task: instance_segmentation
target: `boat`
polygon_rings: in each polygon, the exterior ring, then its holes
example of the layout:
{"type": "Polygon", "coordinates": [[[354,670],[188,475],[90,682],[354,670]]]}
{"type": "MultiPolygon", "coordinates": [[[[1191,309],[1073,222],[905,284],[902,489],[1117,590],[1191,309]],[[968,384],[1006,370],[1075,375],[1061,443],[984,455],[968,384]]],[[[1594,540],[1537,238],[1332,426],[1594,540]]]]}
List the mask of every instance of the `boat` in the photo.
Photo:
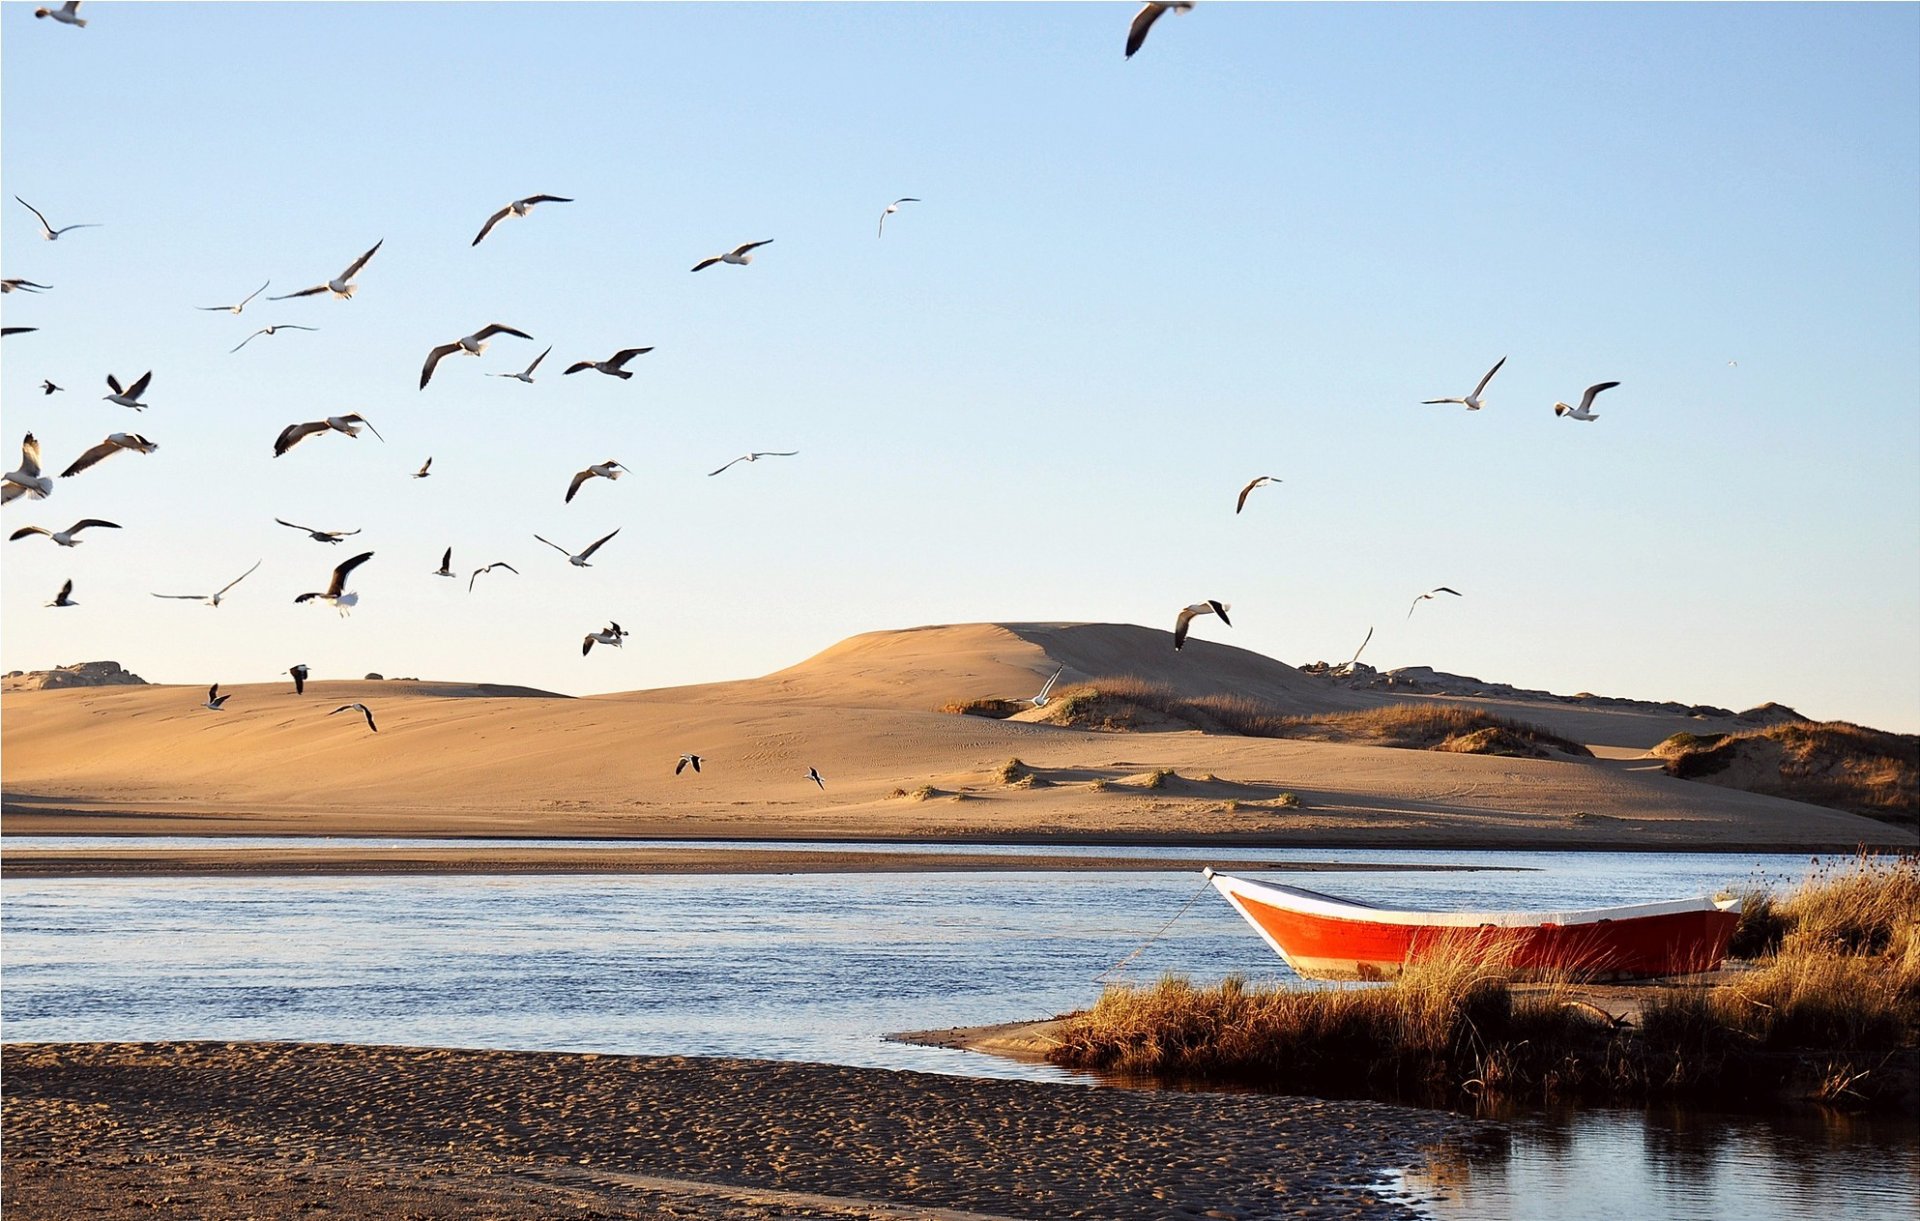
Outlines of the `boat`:
{"type": "Polygon", "coordinates": [[[1223,897],[1301,977],[1330,980],[1381,980],[1395,978],[1405,966],[1437,952],[1457,953],[1463,946],[1521,977],[1564,970],[1584,978],[1645,978],[1717,969],[1739,918],[1740,899],[1709,897],[1560,912],[1439,912],[1394,910],[1296,887],[1229,876],[1207,868],[1203,872],[1223,897]]]}

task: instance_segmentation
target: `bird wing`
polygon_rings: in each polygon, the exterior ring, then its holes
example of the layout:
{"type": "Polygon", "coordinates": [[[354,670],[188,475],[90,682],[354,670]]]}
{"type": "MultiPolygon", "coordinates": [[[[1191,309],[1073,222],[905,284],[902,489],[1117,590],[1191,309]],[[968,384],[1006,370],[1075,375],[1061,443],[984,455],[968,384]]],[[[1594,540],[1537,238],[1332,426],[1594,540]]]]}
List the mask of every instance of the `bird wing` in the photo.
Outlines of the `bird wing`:
{"type": "Polygon", "coordinates": [[[51,531],[43,527],[35,526],[28,526],[18,529],[9,535],[9,541],[15,541],[34,534],[51,535],[51,531]]]}
{"type": "Polygon", "coordinates": [[[115,395],[124,395],[124,391],[117,379],[113,374],[109,373],[106,377],[106,382],[115,395]]]}
{"type": "Polygon", "coordinates": [[[503,568],[518,575],[518,571],[511,565],[505,562],[495,562],[487,566],[487,570],[490,571],[495,568],[503,568]]]}
{"type": "Polygon", "coordinates": [[[1047,680],[1039,694],[1041,698],[1045,698],[1053,688],[1058,679],[1065,669],[1061,667],[1047,680]]]}
{"type": "Polygon", "coordinates": [[[277,458],[286,452],[301,440],[316,433],[328,431],[329,425],[323,421],[298,423],[287,426],[279,435],[274,445],[274,453],[277,458]]]}
{"type": "Polygon", "coordinates": [[[1230,608],[1230,604],[1209,599],[1206,605],[1219,617],[1228,628],[1232,626],[1227,613],[1230,608]]]}
{"type": "Polygon", "coordinates": [[[579,361],[565,369],[563,373],[568,375],[592,368],[594,363],[590,361],[579,361]]]}
{"type": "Polygon", "coordinates": [[[66,532],[70,535],[77,533],[81,530],[92,527],[113,528],[122,528],[116,523],[100,519],[89,518],[78,521],[66,532]]]}
{"type": "Polygon", "coordinates": [[[511,210],[511,204],[490,216],[470,245],[477,246],[499,221],[506,217],[511,210]]]}
{"type": "Polygon", "coordinates": [[[758,457],[775,456],[796,456],[799,451],[755,451],[753,455],[757,460],[758,457]]]}
{"type": "Polygon", "coordinates": [[[1146,4],[1137,12],[1130,25],[1125,48],[1125,58],[1131,58],[1142,46],[1150,29],[1168,7],[1163,3],[1151,2],[1146,4]]]}
{"type": "Polygon", "coordinates": [[[232,349],[230,349],[230,354],[237,352],[250,343],[251,339],[260,335],[270,333],[266,327],[253,332],[232,349]]]}
{"type": "Polygon", "coordinates": [[[427,475],[429,471],[433,458],[430,456],[423,464],[419,471],[416,473],[416,477],[427,475]]]}
{"type": "Polygon", "coordinates": [[[364,417],[356,413],[351,413],[341,418],[347,421],[363,424],[379,439],[384,442],[384,438],[372,424],[364,417]]]}
{"type": "Polygon", "coordinates": [[[1457,596],[1463,596],[1458,591],[1448,587],[1437,587],[1431,592],[1436,593],[1445,593],[1457,596]]]}
{"type": "Polygon", "coordinates": [[[764,240],[745,243],[735,248],[731,253],[735,255],[740,255],[745,254],[757,248],[771,243],[773,239],[764,240]]]}
{"type": "Polygon", "coordinates": [[[5,504],[25,494],[26,490],[23,486],[10,482],[0,483],[0,504],[5,504]]]}
{"type": "Polygon", "coordinates": [[[1361,645],[1357,650],[1348,664],[1351,666],[1358,658],[1370,640],[1374,630],[1371,625],[1369,630],[1361,645]]]}
{"type": "Polygon", "coordinates": [[[142,396],[150,383],[153,372],[147,371],[126,390],[126,397],[137,400],[142,396]]]}
{"type": "Polygon", "coordinates": [[[709,472],[709,477],[717,475],[723,472],[739,462],[747,460],[744,455],[730,461],[721,467],[713,471],[709,472]]]}
{"type": "Polygon", "coordinates": [[[56,596],[56,601],[64,602],[70,595],[73,588],[73,580],[67,579],[56,596]]]}
{"type": "Polygon", "coordinates": [[[1584,412],[1589,410],[1595,397],[1602,391],[1618,386],[1620,383],[1616,381],[1611,381],[1593,385],[1588,388],[1583,395],[1579,408],[1584,412]]]}
{"type": "Polygon", "coordinates": [[[497,323],[490,323],[475,334],[474,339],[485,339],[498,334],[504,334],[531,339],[532,337],[526,333],[517,329],[497,323]]]}
{"type": "Polygon", "coordinates": [[[61,478],[70,477],[90,467],[122,447],[109,440],[100,443],[82,453],[62,473],[61,478]]]}
{"type": "Polygon", "coordinates": [[[330,598],[337,598],[344,592],[346,581],[353,570],[373,557],[374,553],[370,551],[355,556],[339,565],[334,569],[326,596],[330,598]]]}
{"type": "Polygon", "coordinates": [[[579,489],[585,481],[593,476],[593,472],[589,470],[583,470],[574,476],[565,495],[565,502],[570,503],[579,489]]]}
{"type": "Polygon", "coordinates": [[[449,546],[443,554],[443,559],[440,568],[441,571],[448,571],[450,567],[451,547],[449,546]]]}
{"type": "Polygon", "coordinates": [[[1181,648],[1187,636],[1191,620],[1198,613],[1192,606],[1181,609],[1177,617],[1174,632],[1174,646],[1176,650],[1181,648]]]}
{"type": "Polygon", "coordinates": [[[653,346],[634,348],[620,350],[606,363],[616,369],[621,368],[636,356],[652,352],[653,346]]]}
{"type": "Polygon", "coordinates": [[[702,260],[694,265],[691,269],[693,272],[697,272],[722,261],[720,255],[702,260]]]}
{"type": "Polygon", "coordinates": [[[547,349],[542,352],[524,371],[526,375],[530,375],[552,350],[551,344],[547,349]]]}
{"type": "Polygon", "coordinates": [[[270,285],[270,279],[244,298],[239,304],[242,308],[266,288],[270,285]]]}
{"type": "Polygon", "coordinates": [[[362,269],[384,243],[382,238],[375,246],[371,248],[352,263],[347,268],[339,278],[344,281],[350,279],[362,269]]]}
{"type": "Polygon", "coordinates": [[[150,595],[158,598],[180,600],[185,600],[206,601],[206,595],[162,595],[157,593],[150,595]]]}
{"type": "Polygon", "coordinates": [[[323,533],[312,528],[285,521],[276,517],[274,519],[276,523],[291,528],[305,532],[310,534],[323,533]]]}
{"type": "Polygon", "coordinates": [[[571,197],[560,197],[542,194],[528,197],[519,202],[530,205],[546,202],[574,202],[571,197]]]}
{"type": "Polygon", "coordinates": [[[364,714],[371,732],[378,732],[373,715],[370,709],[361,704],[355,706],[364,714]]]}
{"type": "Polygon", "coordinates": [[[15,199],[30,210],[37,217],[44,231],[52,232],[51,228],[48,224],[43,214],[18,196],[16,194],[15,199]]]}
{"type": "Polygon", "coordinates": [[[218,694],[218,684],[216,683],[209,687],[208,698],[210,703],[216,701],[218,694]]]}
{"type": "Polygon", "coordinates": [[[1442,404],[1459,404],[1464,405],[1466,401],[1464,398],[1445,398],[1434,400],[1422,400],[1423,405],[1442,404]]]}
{"type": "Polygon", "coordinates": [[[40,463],[41,457],[40,444],[35,436],[30,433],[25,436],[22,446],[22,473],[31,476],[37,476],[40,472],[40,463]]]}
{"type": "Polygon", "coordinates": [[[583,638],[582,656],[585,656],[589,654],[595,641],[595,635],[589,634],[583,638]]]}
{"type": "Polygon", "coordinates": [[[268,300],[274,301],[291,299],[313,295],[325,292],[329,289],[326,284],[321,284],[294,293],[269,297],[268,300]]]}
{"type": "Polygon", "coordinates": [[[431,377],[441,358],[454,352],[461,350],[462,345],[456,342],[437,346],[431,350],[423,366],[419,383],[419,388],[424,389],[431,377]]]}
{"type": "Polygon", "coordinates": [[[1478,398],[1495,375],[1504,364],[1507,357],[1503,356],[1483,377],[1477,385],[1473,393],[1473,397],[1478,398]]]}
{"type": "Polygon", "coordinates": [[[687,765],[688,761],[687,757],[682,756],[676,765],[674,772],[675,775],[679,775],[687,765]]]}
{"type": "Polygon", "coordinates": [[[581,559],[590,558],[594,552],[613,537],[619,533],[619,527],[616,530],[597,540],[581,553],[581,559]]]}
{"type": "Polygon", "coordinates": [[[1261,478],[1256,478],[1240,490],[1236,505],[1236,514],[1240,513],[1250,492],[1261,483],[1261,478]]]}

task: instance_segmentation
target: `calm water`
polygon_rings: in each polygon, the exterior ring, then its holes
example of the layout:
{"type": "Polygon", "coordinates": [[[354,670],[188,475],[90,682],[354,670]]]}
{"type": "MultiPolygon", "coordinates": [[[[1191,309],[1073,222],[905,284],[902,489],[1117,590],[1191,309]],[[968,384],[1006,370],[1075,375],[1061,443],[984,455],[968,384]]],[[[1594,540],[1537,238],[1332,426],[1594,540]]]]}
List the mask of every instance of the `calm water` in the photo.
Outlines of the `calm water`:
{"type": "MultiPolygon", "coordinates": [[[[1291,973],[1194,873],[900,875],[289,878],[8,880],[0,890],[0,1036],[8,1040],[272,1039],[784,1058],[948,1073],[1067,1080],[1063,1070],[884,1041],[886,1032],[1036,1018],[1089,1004],[1101,977],[1198,894],[1198,901],[1127,967],[1122,977],[1146,981],[1172,970],[1206,981],[1234,971],[1262,980],[1291,973]]],[[[1911,1124],[1833,1132],[1733,1119],[1656,1120],[1637,1113],[1587,1112],[1567,1120],[1536,1116],[1516,1124],[1506,1150],[1401,1181],[1405,1194],[1439,1216],[1904,1216],[1920,1208],[1920,1150],[1911,1124]]],[[[1432,907],[1573,907],[1683,896],[1751,882],[1797,880],[1809,863],[1801,856],[1273,851],[1233,851],[1233,857],[1480,865],[1502,871],[1295,874],[1292,881],[1385,904],[1432,907]]],[[[1070,851],[1208,859],[1192,850],[1130,848],[1070,851]]],[[[115,843],[9,837],[9,848],[115,843]]]]}

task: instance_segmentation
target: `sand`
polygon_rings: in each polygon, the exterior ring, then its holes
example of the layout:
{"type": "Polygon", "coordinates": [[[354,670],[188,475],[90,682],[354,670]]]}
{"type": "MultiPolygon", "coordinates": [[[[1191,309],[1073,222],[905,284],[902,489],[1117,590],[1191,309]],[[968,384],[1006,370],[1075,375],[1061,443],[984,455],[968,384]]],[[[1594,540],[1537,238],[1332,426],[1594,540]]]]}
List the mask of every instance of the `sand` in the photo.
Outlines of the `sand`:
{"type": "Polygon", "coordinates": [[[1458,1115],[1378,1104],[1257,1095],[1142,1091],[758,1061],[282,1044],[8,1045],[4,1048],[4,1191],[9,1221],[76,1218],[366,1216],[393,1218],[914,1218],[1102,1218],[1403,1217],[1411,1214],[1369,1189],[1383,1171],[1450,1159],[1492,1130],[1458,1115]]]}

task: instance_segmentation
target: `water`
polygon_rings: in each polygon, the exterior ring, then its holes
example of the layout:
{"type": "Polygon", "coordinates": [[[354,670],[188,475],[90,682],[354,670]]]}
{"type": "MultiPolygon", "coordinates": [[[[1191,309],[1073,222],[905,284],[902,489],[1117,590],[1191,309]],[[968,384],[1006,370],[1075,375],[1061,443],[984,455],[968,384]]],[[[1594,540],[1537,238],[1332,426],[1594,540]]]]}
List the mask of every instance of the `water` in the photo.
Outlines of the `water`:
{"type": "MultiPolygon", "coordinates": [[[[71,1040],[261,1039],[783,1058],[958,1074],[1066,1080],[1064,1069],[885,1041],[886,1032],[1031,1019],[1088,1005],[1100,992],[1098,979],[1201,891],[1197,875],[1128,873],[86,879],[20,879],[0,885],[4,969],[0,1037],[12,1041],[71,1040]]],[[[1597,1111],[1515,1124],[1507,1149],[1399,1184],[1435,1216],[1911,1215],[1920,1204],[1920,1157],[1911,1125],[1840,1142],[1750,1121],[1702,1120],[1709,1151],[1693,1158],[1661,1152],[1690,1147],[1638,1113],[1597,1111]],[[1799,1174],[1797,1194],[1774,1181],[1780,1173],[1799,1174]],[[1633,1209],[1582,1213],[1624,1198],[1633,1209]]],[[[1729,885],[1796,880],[1808,867],[1805,856],[1292,850],[1234,850],[1236,859],[1471,865],[1503,872],[1294,873],[1275,877],[1385,905],[1432,908],[1593,906],[1701,894],[1729,885]]],[[[1126,978],[1148,981],[1169,970],[1207,981],[1235,971],[1256,980],[1292,978],[1284,964],[1215,896],[1205,895],[1126,967],[1126,978]]],[[[1067,853],[1209,859],[1191,849],[1048,848],[1067,853]]],[[[64,841],[8,837],[8,847],[114,846],[119,837],[64,841]]]]}

